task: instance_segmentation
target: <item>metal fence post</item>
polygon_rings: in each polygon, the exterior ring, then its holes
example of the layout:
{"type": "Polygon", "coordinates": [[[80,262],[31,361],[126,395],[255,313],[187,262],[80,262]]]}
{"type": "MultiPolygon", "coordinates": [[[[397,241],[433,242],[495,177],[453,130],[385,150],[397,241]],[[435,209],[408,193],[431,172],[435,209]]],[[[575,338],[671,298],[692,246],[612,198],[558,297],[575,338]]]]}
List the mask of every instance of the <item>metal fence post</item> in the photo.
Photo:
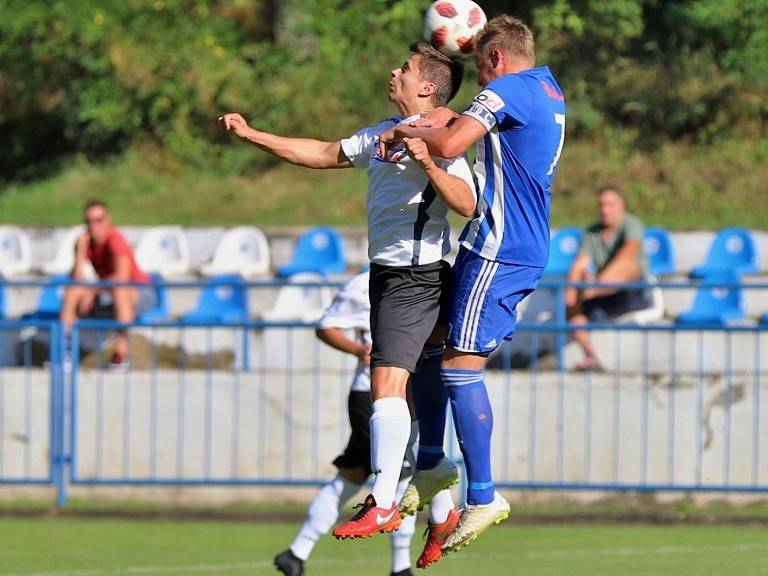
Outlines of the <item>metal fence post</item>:
{"type": "Polygon", "coordinates": [[[66,412],[64,398],[64,370],[65,332],[61,323],[57,322],[51,325],[50,336],[51,386],[52,421],[51,438],[52,464],[53,468],[52,475],[56,489],[56,499],[58,507],[64,507],[67,499],[65,444],[65,431],[66,412]]]}

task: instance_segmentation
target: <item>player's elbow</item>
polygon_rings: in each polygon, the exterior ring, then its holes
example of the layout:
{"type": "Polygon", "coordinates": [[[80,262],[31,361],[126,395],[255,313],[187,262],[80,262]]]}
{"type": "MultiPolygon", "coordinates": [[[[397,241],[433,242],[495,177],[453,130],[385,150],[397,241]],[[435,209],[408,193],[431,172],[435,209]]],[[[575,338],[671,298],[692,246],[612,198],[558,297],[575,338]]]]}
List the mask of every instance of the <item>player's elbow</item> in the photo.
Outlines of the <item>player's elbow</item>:
{"type": "Polygon", "coordinates": [[[474,202],[465,202],[455,207],[455,211],[460,215],[464,217],[468,218],[474,215],[476,206],[474,202]]]}

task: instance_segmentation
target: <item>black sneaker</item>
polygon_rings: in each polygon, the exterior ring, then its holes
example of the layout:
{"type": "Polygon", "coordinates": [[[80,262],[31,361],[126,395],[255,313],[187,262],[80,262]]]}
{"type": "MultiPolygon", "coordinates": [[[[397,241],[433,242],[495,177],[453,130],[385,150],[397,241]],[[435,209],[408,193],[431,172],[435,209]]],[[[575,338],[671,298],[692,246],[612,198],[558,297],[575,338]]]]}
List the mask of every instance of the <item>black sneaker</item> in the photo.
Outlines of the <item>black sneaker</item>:
{"type": "Polygon", "coordinates": [[[398,572],[393,572],[392,571],[391,576],[413,576],[412,572],[411,572],[410,568],[407,568],[403,570],[398,572]]]}
{"type": "Polygon", "coordinates": [[[304,561],[295,556],[289,548],[277,555],[274,559],[274,564],[277,570],[288,576],[302,576],[304,573],[304,561]]]}

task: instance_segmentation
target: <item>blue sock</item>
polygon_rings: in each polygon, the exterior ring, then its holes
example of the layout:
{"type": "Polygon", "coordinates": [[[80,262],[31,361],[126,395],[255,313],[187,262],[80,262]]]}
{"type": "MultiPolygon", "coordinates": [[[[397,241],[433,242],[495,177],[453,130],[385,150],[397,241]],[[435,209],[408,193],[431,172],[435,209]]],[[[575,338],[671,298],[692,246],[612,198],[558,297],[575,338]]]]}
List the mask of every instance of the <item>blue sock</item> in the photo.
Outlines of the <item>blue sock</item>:
{"type": "Polygon", "coordinates": [[[446,389],[442,381],[440,367],[443,355],[444,347],[427,345],[424,349],[424,354],[418,371],[414,374],[412,382],[412,396],[419,424],[419,448],[417,458],[417,469],[433,469],[444,455],[443,447],[448,396],[446,389]]]}
{"type": "Polygon", "coordinates": [[[488,504],[494,499],[494,488],[491,471],[491,438],[493,426],[493,417],[492,410],[483,378],[483,372],[474,370],[443,369],[441,372],[449,395],[458,440],[464,459],[468,480],[467,504],[488,504]]]}

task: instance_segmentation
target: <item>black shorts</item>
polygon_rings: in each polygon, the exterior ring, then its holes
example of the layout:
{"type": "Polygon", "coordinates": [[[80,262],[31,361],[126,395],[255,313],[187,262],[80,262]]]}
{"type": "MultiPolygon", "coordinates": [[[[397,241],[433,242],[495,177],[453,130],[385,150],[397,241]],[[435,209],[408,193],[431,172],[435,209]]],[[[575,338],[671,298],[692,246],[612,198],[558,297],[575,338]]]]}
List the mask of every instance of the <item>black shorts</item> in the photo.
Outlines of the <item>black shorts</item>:
{"type": "Polygon", "coordinates": [[[332,462],[338,469],[364,467],[366,471],[366,476],[371,474],[370,428],[369,423],[372,412],[372,403],[370,393],[366,391],[350,391],[348,398],[348,414],[351,431],[348,443],[343,453],[332,462]]]}
{"type": "Polygon", "coordinates": [[[650,296],[647,290],[643,289],[633,289],[631,290],[622,290],[614,294],[588,300],[583,303],[583,311],[590,322],[602,322],[614,319],[626,313],[651,307],[652,303],[650,296]]]}
{"type": "Polygon", "coordinates": [[[452,284],[450,266],[445,260],[430,264],[415,266],[392,267],[372,264],[370,276],[371,324],[372,341],[371,367],[394,366],[414,372],[425,344],[439,320],[446,322],[452,284]]]}

